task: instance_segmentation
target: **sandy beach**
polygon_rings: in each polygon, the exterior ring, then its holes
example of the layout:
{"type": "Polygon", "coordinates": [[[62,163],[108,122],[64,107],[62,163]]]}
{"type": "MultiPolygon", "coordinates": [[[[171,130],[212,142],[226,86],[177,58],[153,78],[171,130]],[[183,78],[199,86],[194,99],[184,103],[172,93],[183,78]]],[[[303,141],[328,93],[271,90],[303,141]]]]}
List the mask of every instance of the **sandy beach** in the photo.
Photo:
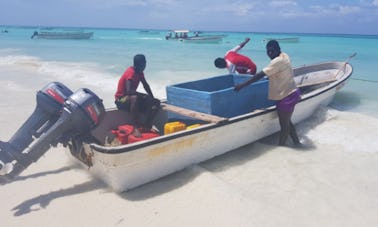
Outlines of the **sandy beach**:
{"type": "MultiPolygon", "coordinates": [[[[103,183],[88,175],[86,170],[73,162],[66,153],[66,149],[60,146],[51,149],[37,162],[33,164],[11,183],[0,186],[0,214],[2,226],[209,226],[343,226],[376,226],[378,219],[376,212],[378,208],[378,145],[374,134],[378,129],[377,119],[354,113],[346,113],[328,109],[319,111],[310,119],[297,125],[300,134],[310,139],[314,145],[311,149],[303,150],[275,146],[276,136],[274,135],[223,155],[126,192],[119,194],[113,192],[103,183]],[[324,136],[324,131],[331,132],[335,137],[324,136]],[[341,145],[340,140],[345,141],[345,145],[341,145]],[[353,133],[344,134],[345,130],[353,133]]],[[[18,69],[2,67],[1,71],[13,80],[1,79],[0,139],[7,141],[32,112],[35,106],[35,92],[51,79],[34,81],[32,75],[21,84],[13,83],[18,75],[22,75],[22,68],[18,69]]],[[[71,83],[69,87],[78,88],[86,85],[71,83]]],[[[111,97],[111,92],[99,94],[105,97],[111,97]]]]}

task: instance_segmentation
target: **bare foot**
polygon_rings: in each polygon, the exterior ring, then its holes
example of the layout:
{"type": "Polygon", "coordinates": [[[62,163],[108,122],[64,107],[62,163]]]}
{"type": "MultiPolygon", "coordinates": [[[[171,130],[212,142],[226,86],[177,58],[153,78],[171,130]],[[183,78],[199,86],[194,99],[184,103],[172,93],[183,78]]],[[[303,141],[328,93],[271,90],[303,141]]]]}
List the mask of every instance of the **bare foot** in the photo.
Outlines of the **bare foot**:
{"type": "Polygon", "coordinates": [[[301,140],[296,143],[293,144],[293,148],[300,150],[312,150],[316,148],[315,144],[308,138],[305,136],[304,135],[302,139],[301,137],[301,140]]]}
{"type": "Polygon", "coordinates": [[[141,133],[138,128],[134,127],[133,133],[133,137],[134,136],[138,138],[142,137],[141,133]]]}

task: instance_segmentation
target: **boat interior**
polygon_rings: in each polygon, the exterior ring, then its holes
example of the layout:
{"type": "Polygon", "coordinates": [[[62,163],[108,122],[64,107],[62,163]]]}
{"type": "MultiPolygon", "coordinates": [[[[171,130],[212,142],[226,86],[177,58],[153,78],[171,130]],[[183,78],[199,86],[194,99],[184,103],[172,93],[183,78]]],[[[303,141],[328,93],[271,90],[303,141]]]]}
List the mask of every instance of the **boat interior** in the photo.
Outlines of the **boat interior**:
{"type": "MultiPolygon", "coordinates": [[[[167,123],[178,122],[184,123],[185,127],[178,129],[173,129],[170,134],[178,133],[184,130],[193,130],[216,124],[224,123],[237,116],[231,116],[229,117],[211,113],[206,113],[195,108],[191,108],[189,103],[184,100],[177,100],[187,107],[181,107],[174,102],[167,100],[162,102],[160,110],[156,116],[153,123],[155,132],[162,136],[167,135],[167,123]]],[[[349,69],[345,67],[340,70],[340,64],[335,64],[333,68],[332,65],[324,65],[324,69],[310,66],[294,70],[296,83],[301,91],[303,97],[321,88],[325,88],[347,74],[349,69]]],[[[116,109],[111,109],[106,112],[105,116],[100,125],[91,132],[92,136],[96,139],[95,143],[102,146],[113,146],[112,141],[115,137],[113,130],[116,130],[119,125],[131,124],[131,119],[128,112],[120,111],[116,109]]],[[[226,92],[233,92],[233,87],[228,84],[222,84],[225,82],[212,83],[214,87],[210,86],[203,87],[202,83],[195,83],[191,82],[190,84],[186,83],[175,85],[188,91],[188,86],[192,89],[197,91],[209,93],[216,92],[226,89],[226,92]],[[227,85],[227,89],[223,87],[227,85]]],[[[260,112],[270,108],[274,108],[274,103],[268,102],[263,102],[263,106],[259,106],[251,110],[246,111],[238,115],[260,112]]],[[[199,105],[198,101],[194,100],[194,105],[199,105]]],[[[235,83],[240,82],[239,79],[231,83],[235,83]]],[[[255,102],[258,102],[258,99],[254,98],[255,102]]],[[[231,104],[226,105],[227,109],[231,104]]],[[[260,92],[260,96],[265,95],[260,92]]],[[[261,83],[268,83],[266,81],[261,83]]],[[[205,80],[203,82],[209,82],[205,80]]],[[[178,95],[182,95],[180,92],[178,95]]],[[[203,98],[201,95],[199,98],[203,98]]]]}

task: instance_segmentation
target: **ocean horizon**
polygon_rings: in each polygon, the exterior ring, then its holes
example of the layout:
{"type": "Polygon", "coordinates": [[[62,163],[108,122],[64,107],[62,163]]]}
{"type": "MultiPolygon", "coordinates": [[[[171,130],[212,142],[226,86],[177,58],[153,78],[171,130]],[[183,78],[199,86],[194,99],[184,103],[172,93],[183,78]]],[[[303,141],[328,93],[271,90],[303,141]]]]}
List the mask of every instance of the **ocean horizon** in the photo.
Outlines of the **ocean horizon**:
{"type": "Polygon", "coordinates": [[[0,24],[0,27],[4,30],[11,28],[16,28],[48,29],[78,29],[93,30],[91,29],[98,30],[129,30],[148,31],[152,31],[167,32],[171,30],[181,29],[185,29],[191,31],[197,31],[215,33],[221,32],[228,33],[245,33],[268,34],[279,34],[302,35],[306,35],[329,36],[340,36],[365,37],[378,38],[378,34],[372,34],[364,33],[366,34],[358,33],[319,33],[291,31],[286,32],[264,31],[256,31],[250,30],[252,31],[224,30],[198,29],[188,28],[142,28],[134,27],[136,28],[126,27],[104,27],[98,26],[100,27],[92,26],[51,26],[45,25],[47,26],[41,25],[12,25],[0,24]]]}

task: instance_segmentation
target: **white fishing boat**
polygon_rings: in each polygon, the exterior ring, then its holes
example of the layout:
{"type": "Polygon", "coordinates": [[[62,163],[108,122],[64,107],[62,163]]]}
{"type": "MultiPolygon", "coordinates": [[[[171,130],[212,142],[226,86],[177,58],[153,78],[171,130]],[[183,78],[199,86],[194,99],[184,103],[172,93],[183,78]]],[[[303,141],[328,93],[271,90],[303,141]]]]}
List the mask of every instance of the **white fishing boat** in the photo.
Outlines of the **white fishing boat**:
{"type": "Polygon", "coordinates": [[[141,35],[159,35],[160,33],[160,31],[154,30],[140,30],[138,33],[141,35]]]}
{"type": "Polygon", "coordinates": [[[216,35],[211,35],[209,34],[205,35],[200,32],[194,32],[191,35],[189,30],[171,30],[165,37],[166,40],[176,40],[184,42],[195,43],[218,43],[222,42],[225,35],[220,35],[222,34],[216,35]]]}
{"type": "Polygon", "coordinates": [[[31,37],[33,40],[33,38],[48,39],[91,39],[94,33],[93,32],[75,31],[35,31],[31,37]]]}
{"type": "MultiPolygon", "coordinates": [[[[127,141],[123,144],[114,144],[114,130],[123,125],[132,123],[127,112],[111,109],[105,111],[98,98],[86,89],[73,93],[63,86],[54,84],[48,86],[38,93],[40,97],[36,111],[38,117],[34,116],[34,123],[27,122],[9,142],[1,142],[0,163],[0,172],[1,178],[9,179],[17,175],[31,163],[36,160],[46,152],[50,144],[61,142],[68,146],[70,156],[86,167],[90,173],[104,181],[116,192],[126,191],[192,165],[212,158],[255,141],[279,131],[279,125],[274,102],[267,100],[268,80],[262,80],[250,85],[239,92],[233,90],[234,85],[248,79],[248,75],[225,75],[173,85],[167,87],[167,101],[163,102],[154,122],[155,127],[159,132],[155,137],[135,142],[127,141]],[[65,101],[63,112],[57,107],[47,111],[49,115],[43,118],[41,113],[53,105],[45,103],[56,100],[60,104],[65,96],[69,96],[65,101]],[[189,127],[167,132],[166,127],[173,122],[180,122],[189,127]],[[46,122],[40,120],[49,118],[46,122]],[[37,141],[32,143],[34,137],[37,141]],[[59,115],[58,120],[53,120],[59,115]],[[54,125],[48,127],[49,123],[54,125]]],[[[302,93],[301,100],[296,106],[293,118],[294,124],[302,121],[312,115],[319,107],[328,105],[352,74],[352,66],[346,62],[328,62],[294,68],[295,80],[302,93]]]]}
{"type": "Polygon", "coordinates": [[[191,43],[219,43],[223,41],[224,35],[201,35],[203,36],[199,36],[189,37],[185,39],[183,39],[184,42],[191,43]]]}
{"type": "MultiPolygon", "coordinates": [[[[117,192],[125,191],[182,169],[193,164],[204,161],[250,143],[279,131],[279,125],[275,105],[260,106],[260,107],[230,118],[200,112],[164,103],[161,111],[157,117],[155,123],[156,127],[163,133],[164,125],[169,121],[173,121],[169,117],[170,113],[176,113],[174,120],[182,118],[183,123],[187,117],[194,123],[198,123],[202,125],[195,128],[157,137],[149,140],[114,147],[106,146],[106,138],[111,135],[110,131],[119,125],[129,123],[129,117],[126,113],[113,109],[106,112],[104,119],[97,128],[92,131],[93,141],[74,141],[70,151],[76,157],[81,157],[82,162],[89,170],[93,174],[101,179],[117,192]]],[[[297,104],[293,118],[293,122],[297,123],[311,116],[319,107],[329,105],[337,91],[341,89],[352,73],[351,65],[340,62],[332,62],[295,68],[296,81],[302,92],[302,100],[297,104]]],[[[234,104],[238,99],[238,94],[233,91],[232,83],[228,86],[218,89],[213,93],[234,93],[234,104]]],[[[182,92],[188,89],[184,86],[191,84],[181,84],[182,92]]],[[[253,83],[249,90],[255,90],[253,83]]],[[[228,103],[226,107],[231,108],[232,104],[228,103]]],[[[199,99],[205,98],[201,93],[199,99]]],[[[209,78],[210,81],[218,78],[209,78]]],[[[207,84],[208,80],[202,80],[207,84]]],[[[259,86],[266,82],[262,81],[259,86]]],[[[253,97],[248,99],[257,100],[253,97]]],[[[194,98],[191,95],[188,99],[194,98]]]]}

